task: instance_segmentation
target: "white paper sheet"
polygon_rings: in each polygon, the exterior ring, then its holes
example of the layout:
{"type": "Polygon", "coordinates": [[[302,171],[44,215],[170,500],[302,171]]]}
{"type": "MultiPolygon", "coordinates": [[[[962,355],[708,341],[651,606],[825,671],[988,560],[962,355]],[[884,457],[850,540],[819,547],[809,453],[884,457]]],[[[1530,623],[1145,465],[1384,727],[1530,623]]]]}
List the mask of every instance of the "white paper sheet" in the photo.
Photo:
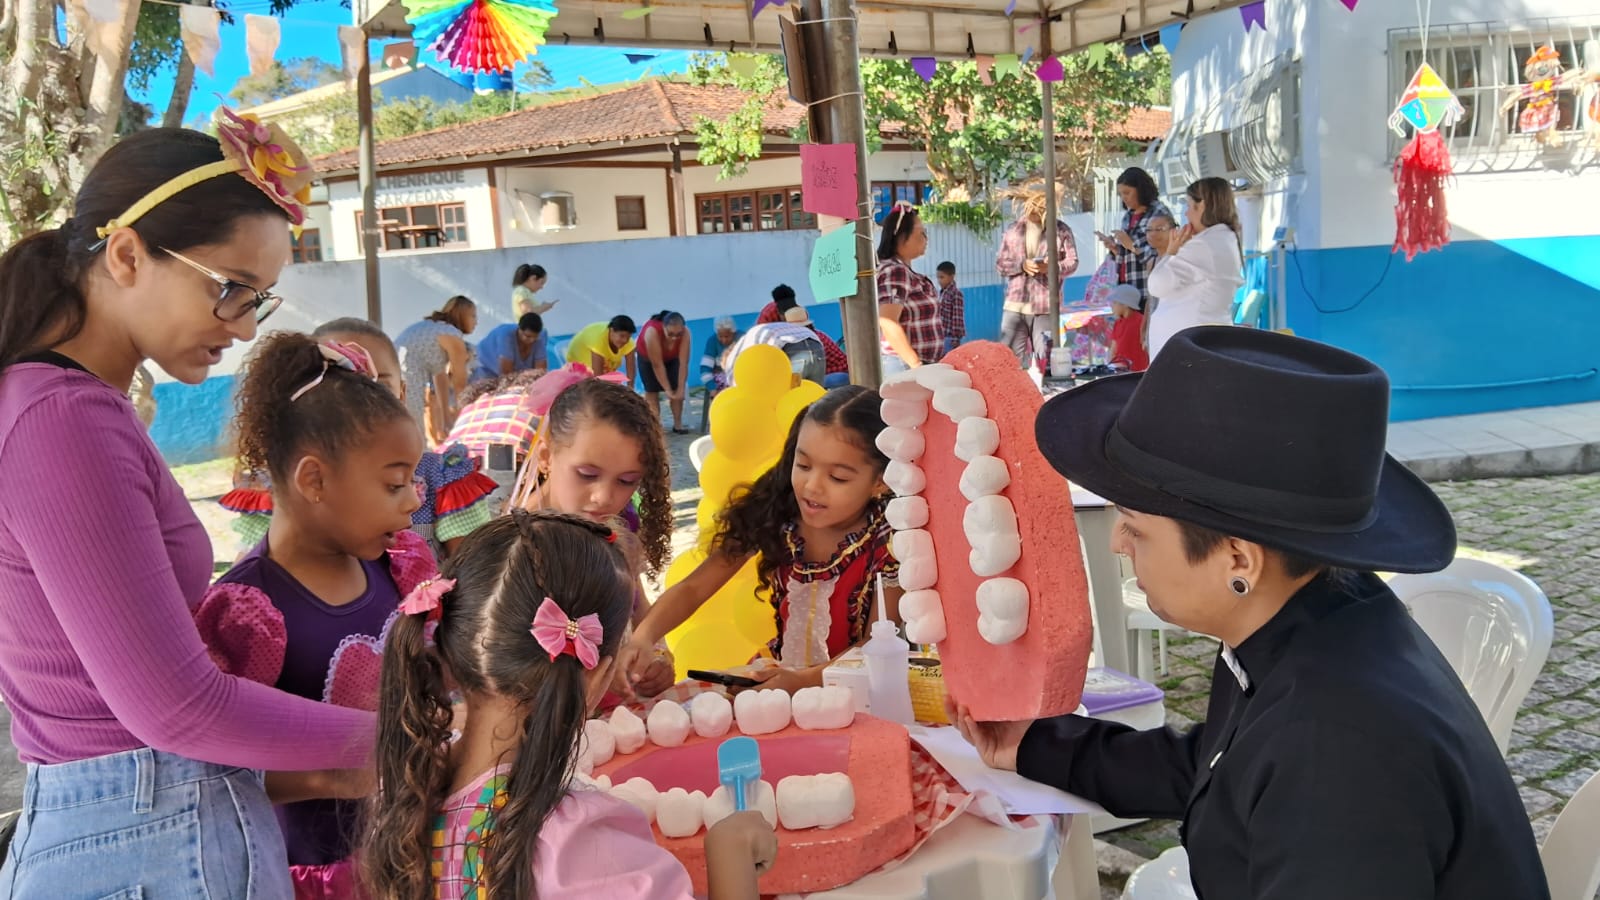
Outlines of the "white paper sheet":
{"type": "Polygon", "coordinates": [[[1105,812],[1099,805],[1044,784],[1031,781],[1013,772],[994,770],[983,763],[975,748],[967,742],[954,727],[911,726],[910,737],[921,746],[968,791],[984,791],[998,797],[1013,815],[1078,814],[1097,814],[1105,812]]]}

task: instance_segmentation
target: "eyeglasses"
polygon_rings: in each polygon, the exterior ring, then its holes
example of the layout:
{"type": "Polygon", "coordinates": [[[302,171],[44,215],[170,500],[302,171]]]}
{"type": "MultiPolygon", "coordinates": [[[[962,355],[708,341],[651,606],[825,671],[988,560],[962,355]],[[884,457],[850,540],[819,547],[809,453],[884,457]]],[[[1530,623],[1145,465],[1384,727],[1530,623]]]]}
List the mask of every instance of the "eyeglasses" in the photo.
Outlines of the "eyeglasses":
{"type": "Polygon", "coordinates": [[[264,321],[282,304],[284,298],[269,291],[258,290],[252,286],[225,276],[170,249],[161,248],[163,252],[199,272],[217,284],[220,292],[215,302],[213,312],[217,319],[227,322],[237,321],[252,313],[257,324],[264,321]]]}

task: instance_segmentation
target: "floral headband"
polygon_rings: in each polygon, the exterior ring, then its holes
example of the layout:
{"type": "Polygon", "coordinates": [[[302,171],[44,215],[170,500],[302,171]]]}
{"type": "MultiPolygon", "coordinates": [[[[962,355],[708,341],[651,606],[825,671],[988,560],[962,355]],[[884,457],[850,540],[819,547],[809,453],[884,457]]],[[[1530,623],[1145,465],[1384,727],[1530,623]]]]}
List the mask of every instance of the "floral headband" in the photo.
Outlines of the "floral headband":
{"type": "Polygon", "coordinates": [[[96,235],[103,241],[115,230],[130,226],[160,204],[189,188],[213,178],[236,173],[261,190],[286,213],[297,231],[305,219],[305,209],[310,201],[310,186],[313,179],[312,166],[303,152],[277,125],[264,123],[252,114],[238,114],[225,107],[218,107],[216,126],[225,159],[198,167],[175,177],[147,193],[124,212],[96,229],[96,235]]]}
{"type": "Polygon", "coordinates": [[[365,349],[356,344],[333,341],[326,341],[318,344],[323,360],[322,368],[314,379],[295,391],[290,398],[291,403],[296,401],[323,382],[330,368],[336,367],[371,378],[376,378],[376,371],[374,363],[365,349]]]}

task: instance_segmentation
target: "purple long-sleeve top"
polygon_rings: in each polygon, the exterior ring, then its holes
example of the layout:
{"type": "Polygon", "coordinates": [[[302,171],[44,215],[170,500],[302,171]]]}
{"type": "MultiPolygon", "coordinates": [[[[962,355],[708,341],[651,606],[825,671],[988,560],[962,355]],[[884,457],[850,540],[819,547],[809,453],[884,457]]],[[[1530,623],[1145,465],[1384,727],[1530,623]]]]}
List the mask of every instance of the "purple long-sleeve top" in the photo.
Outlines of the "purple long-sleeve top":
{"type": "Polygon", "coordinates": [[[0,690],[12,712],[12,740],[24,762],[63,763],[147,746],[198,760],[259,769],[300,770],[369,765],[376,726],[372,714],[297,697],[219,671],[201,641],[191,615],[213,572],[209,537],[122,393],[62,358],[59,364],[30,362],[13,365],[0,376],[0,690]]]}

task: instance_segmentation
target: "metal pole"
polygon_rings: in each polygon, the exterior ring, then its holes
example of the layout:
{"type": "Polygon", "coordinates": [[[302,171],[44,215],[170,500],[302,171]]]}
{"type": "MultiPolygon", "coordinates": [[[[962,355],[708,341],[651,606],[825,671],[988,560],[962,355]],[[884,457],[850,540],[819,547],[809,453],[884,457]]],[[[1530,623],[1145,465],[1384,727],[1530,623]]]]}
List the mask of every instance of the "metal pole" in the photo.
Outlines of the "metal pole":
{"type": "MultiPolygon", "coordinates": [[[[1047,249],[1047,283],[1050,299],[1049,306],[1051,346],[1058,346],[1061,339],[1060,328],[1061,278],[1057,223],[1059,216],[1056,174],[1056,140],[1053,104],[1053,83],[1041,81],[1042,97],[1043,164],[1045,182],[1045,219],[1044,238],[1047,249]]],[[[1052,56],[1051,35],[1052,22],[1046,21],[1040,26],[1041,60],[1052,56]]],[[[1047,356],[1043,361],[1043,368],[1053,376],[1068,374],[1050,371],[1051,361],[1047,356]]]]}
{"type": "Polygon", "coordinates": [[[857,273],[857,294],[841,300],[841,313],[847,345],[851,383],[877,388],[882,380],[878,308],[875,285],[875,257],[869,201],[870,184],[862,83],[859,62],[856,10],[851,0],[807,0],[806,9],[820,8],[823,13],[820,28],[827,63],[824,77],[818,80],[826,86],[818,98],[827,100],[832,126],[831,142],[855,145],[858,164],[857,190],[858,214],[855,224],[857,273]]]}
{"type": "Polygon", "coordinates": [[[359,185],[361,190],[363,215],[362,239],[366,286],[367,318],[375,324],[381,326],[382,313],[377,239],[380,231],[376,206],[376,178],[375,139],[373,125],[370,38],[369,34],[364,41],[362,57],[357,69],[357,91],[359,142],[359,185]]]}

